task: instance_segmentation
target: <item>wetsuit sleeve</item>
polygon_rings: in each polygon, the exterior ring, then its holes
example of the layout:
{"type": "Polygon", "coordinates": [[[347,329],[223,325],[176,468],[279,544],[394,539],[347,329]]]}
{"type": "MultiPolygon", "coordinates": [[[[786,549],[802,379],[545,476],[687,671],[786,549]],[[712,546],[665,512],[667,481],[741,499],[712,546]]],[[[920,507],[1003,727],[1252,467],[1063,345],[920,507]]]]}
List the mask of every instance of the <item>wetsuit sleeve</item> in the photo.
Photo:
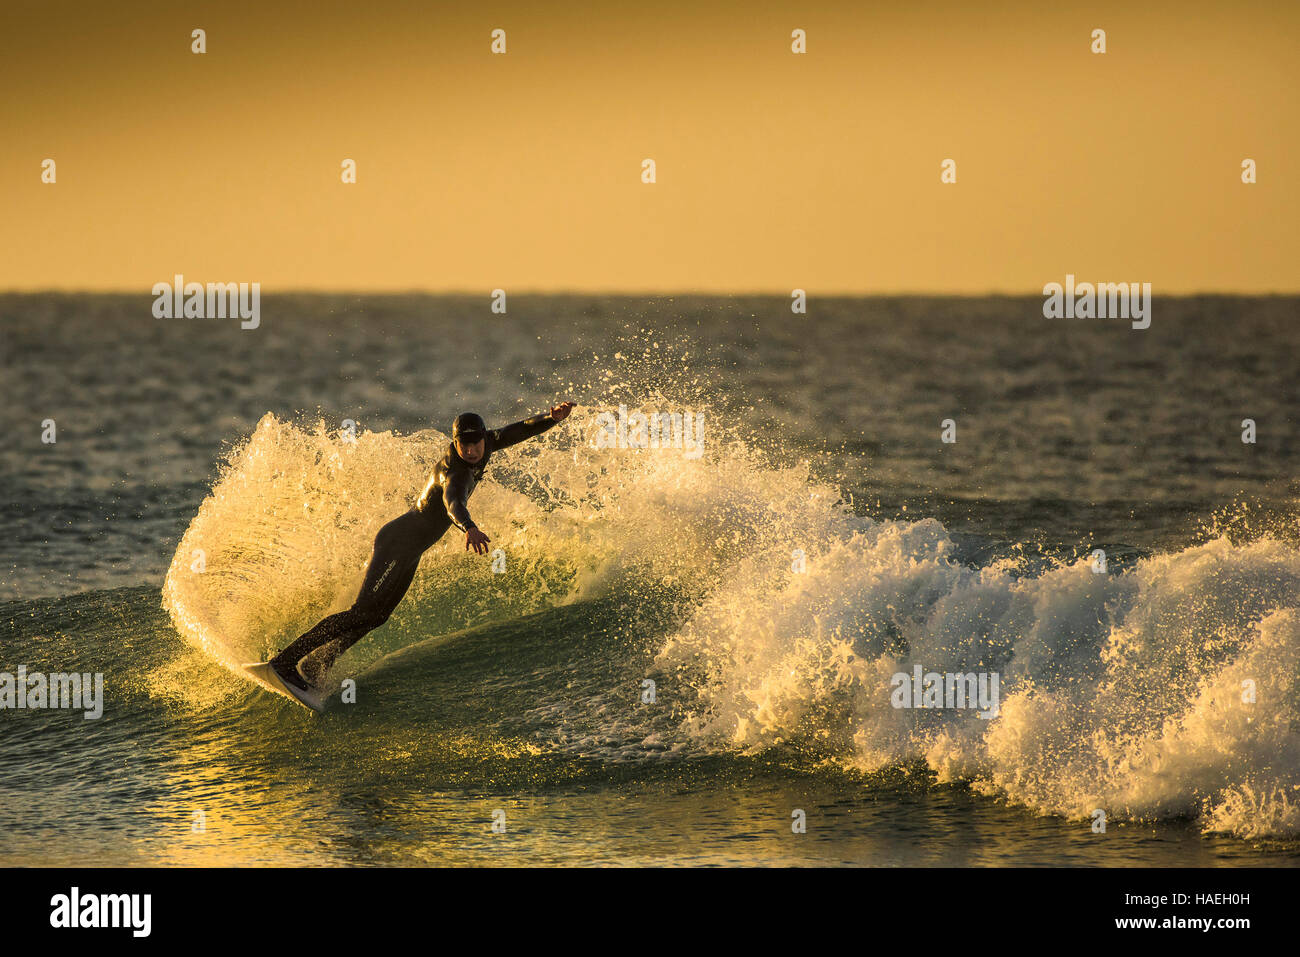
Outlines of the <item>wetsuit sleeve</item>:
{"type": "Polygon", "coordinates": [[[470,517],[467,507],[467,502],[470,490],[466,474],[458,471],[451,471],[443,485],[443,501],[447,514],[455,525],[463,532],[477,527],[470,517]]]}
{"type": "Polygon", "coordinates": [[[549,411],[506,426],[492,432],[493,440],[493,449],[502,449],[519,443],[529,438],[539,435],[558,424],[551,416],[549,411]]]}

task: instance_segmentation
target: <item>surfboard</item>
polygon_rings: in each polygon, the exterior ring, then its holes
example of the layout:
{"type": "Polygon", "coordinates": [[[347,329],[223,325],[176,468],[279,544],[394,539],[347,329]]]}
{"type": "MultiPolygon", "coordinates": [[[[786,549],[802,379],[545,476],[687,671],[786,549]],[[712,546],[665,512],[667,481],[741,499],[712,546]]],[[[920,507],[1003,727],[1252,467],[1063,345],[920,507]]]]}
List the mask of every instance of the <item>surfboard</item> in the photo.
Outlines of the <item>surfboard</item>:
{"type": "Polygon", "coordinates": [[[246,663],[242,667],[251,678],[265,689],[289,698],[302,706],[317,712],[324,712],[324,695],[298,689],[284,682],[271,666],[270,662],[246,663]]]}

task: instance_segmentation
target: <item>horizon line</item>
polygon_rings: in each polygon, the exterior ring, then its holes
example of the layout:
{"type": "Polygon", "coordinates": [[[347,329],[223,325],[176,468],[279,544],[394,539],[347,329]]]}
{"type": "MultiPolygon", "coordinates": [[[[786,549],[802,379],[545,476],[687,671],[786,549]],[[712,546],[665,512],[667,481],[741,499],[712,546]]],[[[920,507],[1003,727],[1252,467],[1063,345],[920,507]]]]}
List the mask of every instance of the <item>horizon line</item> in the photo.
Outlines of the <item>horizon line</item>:
{"type": "MultiPolygon", "coordinates": [[[[714,298],[767,297],[791,298],[793,290],[751,289],[704,290],[692,289],[631,290],[623,289],[547,289],[529,288],[512,291],[506,287],[496,286],[506,291],[507,297],[583,297],[652,298],[675,297],[714,298]]],[[[261,290],[259,281],[259,294],[274,296],[307,295],[353,297],[404,297],[419,296],[457,298],[492,297],[494,289],[365,288],[287,287],[270,291],[261,290]]],[[[1046,294],[1042,290],[1022,291],[995,290],[973,291],[901,289],[897,290],[837,290],[814,292],[806,287],[794,287],[802,290],[808,298],[1012,298],[1041,297],[1046,294]]],[[[20,287],[0,288],[0,296],[79,295],[136,295],[153,297],[152,284],[148,288],[116,287],[20,287]]],[[[1153,289],[1152,295],[1164,298],[1195,298],[1211,296],[1252,297],[1300,297],[1299,287],[1292,290],[1238,290],[1216,289],[1188,290],[1160,293],[1153,289]]]]}

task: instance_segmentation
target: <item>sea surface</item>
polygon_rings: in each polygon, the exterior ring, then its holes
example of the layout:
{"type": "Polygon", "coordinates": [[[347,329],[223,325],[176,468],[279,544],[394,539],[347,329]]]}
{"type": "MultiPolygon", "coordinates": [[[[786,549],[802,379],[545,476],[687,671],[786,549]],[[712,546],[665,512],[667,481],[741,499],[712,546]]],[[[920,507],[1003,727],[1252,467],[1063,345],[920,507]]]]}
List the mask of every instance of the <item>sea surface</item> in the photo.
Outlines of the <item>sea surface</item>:
{"type": "Polygon", "coordinates": [[[452,865],[1293,866],[1300,862],[1300,428],[1300,299],[1281,297],[1156,298],[1149,330],[1118,320],[1045,320],[1040,297],[816,299],[798,316],[784,297],[511,296],[504,316],[484,297],[265,295],[256,330],[227,319],[155,319],[150,295],[0,295],[0,481],[0,677],[18,672],[103,674],[103,717],[71,709],[0,709],[0,865],[452,865]],[[494,458],[470,505],[497,554],[472,557],[455,530],[426,554],[407,600],[333,669],[329,710],[317,716],[240,678],[239,664],[264,659],[355,596],[375,531],[414,502],[458,412],[477,410],[495,427],[568,399],[580,405],[564,425],[494,458]],[[894,674],[922,671],[999,676],[997,717],[964,707],[896,707],[894,674]],[[617,424],[621,413],[689,413],[700,440],[640,449],[617,424]]]}

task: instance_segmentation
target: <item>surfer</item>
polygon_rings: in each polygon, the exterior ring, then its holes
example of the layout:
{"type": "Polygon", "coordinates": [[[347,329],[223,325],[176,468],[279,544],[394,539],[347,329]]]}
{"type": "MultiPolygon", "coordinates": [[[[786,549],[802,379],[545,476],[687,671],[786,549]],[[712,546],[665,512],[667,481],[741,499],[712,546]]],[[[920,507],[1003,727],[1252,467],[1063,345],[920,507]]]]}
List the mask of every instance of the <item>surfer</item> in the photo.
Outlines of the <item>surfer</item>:
{"type": "Polygon", "coordinates": [[[440,539],[453,524],[465,534],[466,549],[485,555],[490,540],[471,519],[466,502],[483,475],[489,458],[495,452],[545,432],[567,417],[576,404],[566,400],[545,413],[490,431],[481,417],[473,413],[461,413],[452,426],[452,444],[434,469],[414,508],[383,526],[377,534],[360,591],[351,609],[326,617],[272,659],[270,666],[285,684],[314,697],[320,694],[319,686],[334,661],[366,634],[384,624],[411,584],[423,553],[440,539]]]}

